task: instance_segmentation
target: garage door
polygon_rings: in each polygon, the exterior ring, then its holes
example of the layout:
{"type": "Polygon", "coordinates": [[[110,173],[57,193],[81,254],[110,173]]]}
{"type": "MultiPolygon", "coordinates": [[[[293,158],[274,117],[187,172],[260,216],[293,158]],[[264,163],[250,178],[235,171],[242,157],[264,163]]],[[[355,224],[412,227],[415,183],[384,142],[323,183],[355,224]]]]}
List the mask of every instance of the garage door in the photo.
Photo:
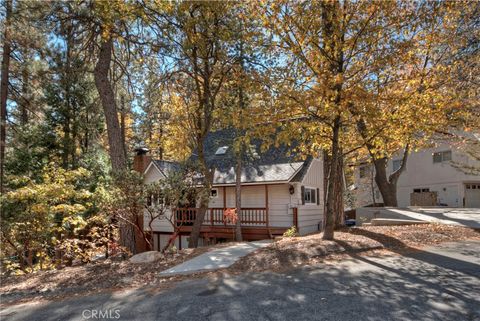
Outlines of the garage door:
{"type": "Polygon", "coordinates": [[[465,207],[470,208],[480,208],[480,184],[466,184],[465,187],[466,187],[465,194],[465,207]]]}

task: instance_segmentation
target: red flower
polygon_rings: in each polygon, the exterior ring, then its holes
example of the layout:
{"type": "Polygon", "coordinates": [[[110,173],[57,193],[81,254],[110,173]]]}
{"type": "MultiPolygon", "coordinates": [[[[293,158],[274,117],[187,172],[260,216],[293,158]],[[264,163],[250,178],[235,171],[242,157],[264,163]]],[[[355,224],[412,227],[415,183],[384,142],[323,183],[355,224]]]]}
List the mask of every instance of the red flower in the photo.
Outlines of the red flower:
{"type": "Polygon", "coordinates": [[[224,221],[231,224],[235,224],[237,222],[238,218],[236,208],[227,208],[229,209],[225,209],[223,214],[224,218],[224,221]]]}

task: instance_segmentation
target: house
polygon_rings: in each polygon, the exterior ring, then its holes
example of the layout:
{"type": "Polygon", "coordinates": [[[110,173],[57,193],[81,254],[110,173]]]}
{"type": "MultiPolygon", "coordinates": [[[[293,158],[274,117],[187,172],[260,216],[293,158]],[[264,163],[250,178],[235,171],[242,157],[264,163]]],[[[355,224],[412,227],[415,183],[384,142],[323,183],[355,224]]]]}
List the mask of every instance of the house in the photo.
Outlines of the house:
{"type": "MultiPolygon", "coordinates": [[[[423,149],[419,151],[411,153],[408,157],[406,168],[399,178],[397,185],[397,198],[399,207],[404,207],[416,205],[430,205],[454,207],[480,208],[480,176],[477,171],[469,171],[464,169],[473,168],[480,169],[480,162],[472,158],[463,150],[458,147],[454,141],[436,141],[435,147],[423,149]]],[[[363,164],[355,169],[354,188],[357,208],[374,204],[382,204],[382,198],[379,190],[374,181],[374,167],[370,164],[363,164]]],[[[388,163],[387,175],[389,175],[400,167],[403,151],[399,151],[388,163]]]]}
{"type": "MultiPolygon", "coordinates": [[[[242,233],[244,240],[254,240],[270,238],[281,235],[292,226],[296,226],[298,231],[302,235],[320,230],[324,209],[322,158],[299,158],[286,146],[282,145],[278,147],[272,146],[266,150],[262,150],[260,140],[252,140],[246,154],[245,165],[242,171],[241,182],[242,187],[241,194],[242,209],[241,211],[242,233]]],[[[215,168],[209,205],[201,231],[202,240],[233,239],[233,226],[226,224],[223,219],[224,209],[235,208],[235,159],[231,148],[235,132],[228,130],[223,130],[212,133],[207,137],[204,150],[209,167],[215,168]]],[[[145,165],[144,180],[146,184],[160,180],[171,171],[175,170],[176,164],[169,162],[149,159],[145,152],[139,152],[136,163],[145,165]]],[[[198,208],[177,208],[166,214],[173,218],[188,217],[180,228],[180,236],[176,241],[177,248],[188,247],[188,240],[198,208]]],[[[161,249],[168,241],[173,232],[173,228],[166,218],[154,220],[152,235],[155,249],[161,249]]]]}

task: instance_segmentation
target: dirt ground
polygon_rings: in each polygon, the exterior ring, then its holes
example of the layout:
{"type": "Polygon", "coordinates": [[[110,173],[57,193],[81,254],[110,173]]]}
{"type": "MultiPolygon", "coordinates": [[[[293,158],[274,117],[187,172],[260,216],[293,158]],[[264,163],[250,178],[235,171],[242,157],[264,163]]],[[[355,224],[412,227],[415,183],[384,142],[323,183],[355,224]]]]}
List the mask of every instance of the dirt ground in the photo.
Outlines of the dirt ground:
{"type": "Polygon", "coordinates": [[[295,267],[307,264],[313,264],[332,259],[341,259],[350,253],[358,253],[364,255],[378,255],[400,253],[407,251],[414,251],[424,246],[447,242],[459,241],[469,239],[480,239],[480,230],[456,226],[435,224],[426,224],[422,225],[396,226],[373,226],[357,228],[346,228],[335,232],[335,241],[322,241],[322,234],[318,233],[302,237],[285,238],[255,252],[241,259],[228,269],[232,272],[268,271],[283,271],[295,267]]]}
{"type": "Polygon", "coordinates": [[[303,265],[312,264],[327,260],[342,260],[347,254],[355,253],[362,255],[382,255],[415,250],[423,246],[437,244],[442,242],[457,241],[468,239],[480,239],[480,231],[468,228],[435,224],[426,225],[396,226],[374,226],[358,228],[346,228],[336,232],[334,241],[323,241],[320,233],[302,237],[284,238],[241,259],[229,268],[213,272],[206,272],[182,276],[162,277],[159,272],[213,249],[229,245],[227,243],[195,249],[185,249],[174,255],[168,255],[152,264],[133,264],[127,261],[117,262],[106,260],[75,267],[68,267],[61,270],[42,271],[29,275],[2,277],[0,288],[0,304],[4,305],[25,301],[54,299],[97,292],[110,291],[147,286],[157,291],[173,285],[180,280],[199,277],[221,277],[225,274],[235,274],[262,271],[281,271],[303,265]]]}
{"type": "Polygon", "coordinates": [[[0,284],[0,304],[8,304],[34,300],[63,298],[76,295],[84,295],[95,292],[110,291],[143,286],[157,286],[161,288],[178,278],[174,277],[166,278],[160,278],[158,272],[167,269],[215,248],[228,246],[224,243],[215,246],[211,246],[194,249],[184,249],[175,254],[165,254],[163,258],[153,263],[145,264],[137,264],[131,263],[127,260],[121,261],[101,260],[83,265],[63,268],[59,270],[39,271],[35,273],[26,275],[2,277],[0,284]]]}

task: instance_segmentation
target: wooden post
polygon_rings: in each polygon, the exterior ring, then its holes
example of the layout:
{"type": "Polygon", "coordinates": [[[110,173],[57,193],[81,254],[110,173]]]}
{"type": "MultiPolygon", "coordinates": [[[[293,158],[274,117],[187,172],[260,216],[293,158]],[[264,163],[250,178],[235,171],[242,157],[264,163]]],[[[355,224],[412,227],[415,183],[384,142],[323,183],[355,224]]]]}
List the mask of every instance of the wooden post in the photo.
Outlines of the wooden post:
{"type": "Polygon", "coordinates": [[[293,227],[294,225],[298,233],[298,208],[294,207],[296,208],[293,208],[293,227]]]}
{"type": "MultiPolygon", "coordinates": [[[[226,186],[223,186],[223,213],[221,214],[224,214],[226,209],[226,186]]],[[[224,226],[226,226],[226,222],[224,218],[223,217],[224,226]]]]}
{"type": "Polygon", "coordinates": [[[226,186],[223,186],[223,207],[225,211],[226,208],[226,186]]]}
{"type": "Polygon", "coordinates": [[[265,204],[266,226],[268,233],[270,237],[271,239],[272,237],[269,227],[269,199],[268,190],[268,186],[269,185],[265,184],[265,204]]]}

